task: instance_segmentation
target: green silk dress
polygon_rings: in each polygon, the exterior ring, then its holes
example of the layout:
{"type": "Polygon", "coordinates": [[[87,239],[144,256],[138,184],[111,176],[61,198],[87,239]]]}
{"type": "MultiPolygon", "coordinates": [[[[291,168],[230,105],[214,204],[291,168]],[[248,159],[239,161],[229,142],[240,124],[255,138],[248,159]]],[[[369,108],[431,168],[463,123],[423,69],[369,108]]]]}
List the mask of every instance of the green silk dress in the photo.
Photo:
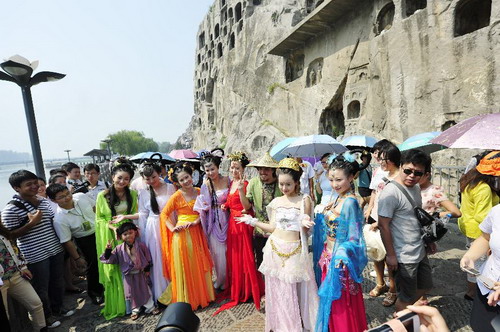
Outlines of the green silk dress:
{"type": "MultiPolygon", "coordinates": [[[[104,293],[105,305],[101,312],[105,319],[109,320],[119,316],[125,315],[126,311],[126,304],[124,294],[122,274],[118,264],[103,264],[98,260],[99,281],[104,287],[104,293]]],[[[104,195],[104,190],[98,194],[96,202],[96,217],[95,228],[97,255],[99,256],[105,251],[108,241],[113,239],[113,248],[123,241],[117,240],[113,231],[108,226],[112,218],[111,210],[104,195]]],[[[132,208],[130,214],[135,214],[138,210],[138,195],[136,191],[130,190],[132,198],[132,208]]],[[[126,201],[122,201],[119,205],[115,207],[116,214],[128,214],[126,201]]],[[[127,219],[116,225],[117,227],[125,222],[130,222],[131,220],[127,219]]]]}

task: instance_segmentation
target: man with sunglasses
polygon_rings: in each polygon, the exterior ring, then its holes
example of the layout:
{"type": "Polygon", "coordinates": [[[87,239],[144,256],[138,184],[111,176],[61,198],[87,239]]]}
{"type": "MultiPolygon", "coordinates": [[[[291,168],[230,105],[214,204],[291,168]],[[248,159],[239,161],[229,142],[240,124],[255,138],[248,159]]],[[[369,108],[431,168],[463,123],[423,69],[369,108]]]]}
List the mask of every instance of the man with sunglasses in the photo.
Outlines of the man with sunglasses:
{"type": "MultiPolygon", "coordinates": [[[[405,190],[417,205],[421,206],[421,192],[418,183],[426,169],[430,168],[431,158],[420,150],[413,149],[403,152],[401,159],[401,163],[399,175],[394,180],[387,184],[381,193],[378,207],[379,225],[383,242],[387,252],[386,261],[388,267],[395,272],[395,278],[398,295],[396,303],[396,311],[400,311],[423,296],[433,287],[431,269],[427,255],[426,248],[421,237],[421,229],[420,224],[414,212],[414,207],[402,190],[405,190]]],[[[431,246],[428,251],[435,251],[435,246],[431,246]]]]}

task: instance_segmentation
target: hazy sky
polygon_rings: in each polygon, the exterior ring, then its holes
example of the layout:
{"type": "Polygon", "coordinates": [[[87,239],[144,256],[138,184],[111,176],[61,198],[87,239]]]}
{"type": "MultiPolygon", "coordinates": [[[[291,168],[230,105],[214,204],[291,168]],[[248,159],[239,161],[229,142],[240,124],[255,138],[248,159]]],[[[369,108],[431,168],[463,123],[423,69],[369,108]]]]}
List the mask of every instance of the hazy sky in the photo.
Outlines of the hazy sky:
{"type": "MultiPolygon", "coordinates": [[[[71,155],[76,157],[98,146],[101,139],[121,129],[138,130],[157,141],[174,141],[186,128],[193,113],[193,80],[197,29],[213,0],[109,0],[103,1],[91,0],[81,1],[55,0],[47,1],[29,0],[4,1],[2,5],[0,61],[18,53],[31,61],[39,60],[40,64],[36,71],[53,71],[67,74],[61,81],[43,83],[32,88],[34,104],[42,150],[43,158],[66,158],[65,149],[72,149],[71,155]]],[[[0,150],[31,151],[21,91],[18,85],[0,80],[0,150]]]]}

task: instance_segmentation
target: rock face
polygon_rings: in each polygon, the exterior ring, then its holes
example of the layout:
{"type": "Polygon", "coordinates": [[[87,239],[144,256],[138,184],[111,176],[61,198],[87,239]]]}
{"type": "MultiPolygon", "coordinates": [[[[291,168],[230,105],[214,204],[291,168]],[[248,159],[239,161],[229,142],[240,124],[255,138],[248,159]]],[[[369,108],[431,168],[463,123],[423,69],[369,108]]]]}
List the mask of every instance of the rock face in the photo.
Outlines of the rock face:
{"type": "Polygon", "coordinates": [[[216,0],[199,28],[196,58],[194,115],[188,129],[179,141],[195,148],[222,146],[228,151],[239,149],[257,154],[267,150],[276,142],[286,137],[322,133],[334,136],[342,135],[365,134],[392,140],[397,143],[420,132],[443,130],[460,121],[477,114],[495,112],[499,103],[498,55],[500,51],[499,22],[500,1],[482,0],[269,0],[216,0]]]}

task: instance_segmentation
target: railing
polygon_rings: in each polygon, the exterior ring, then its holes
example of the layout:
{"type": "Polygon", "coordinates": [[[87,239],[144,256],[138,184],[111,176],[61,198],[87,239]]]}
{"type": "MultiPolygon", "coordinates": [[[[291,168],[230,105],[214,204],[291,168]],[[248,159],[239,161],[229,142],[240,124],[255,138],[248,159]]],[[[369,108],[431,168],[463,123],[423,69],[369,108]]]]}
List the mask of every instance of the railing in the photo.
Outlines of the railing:
{"type": "Polygon", "coordinates": [[[444,190],[449,199],[453,202],[459,207],[459,194],[460,190],[459,181],[465,170],[465,167],[459,166],[433,166],[432,171],[432,176],[431,180],[433,184],[440,185],[444,190]]]}

